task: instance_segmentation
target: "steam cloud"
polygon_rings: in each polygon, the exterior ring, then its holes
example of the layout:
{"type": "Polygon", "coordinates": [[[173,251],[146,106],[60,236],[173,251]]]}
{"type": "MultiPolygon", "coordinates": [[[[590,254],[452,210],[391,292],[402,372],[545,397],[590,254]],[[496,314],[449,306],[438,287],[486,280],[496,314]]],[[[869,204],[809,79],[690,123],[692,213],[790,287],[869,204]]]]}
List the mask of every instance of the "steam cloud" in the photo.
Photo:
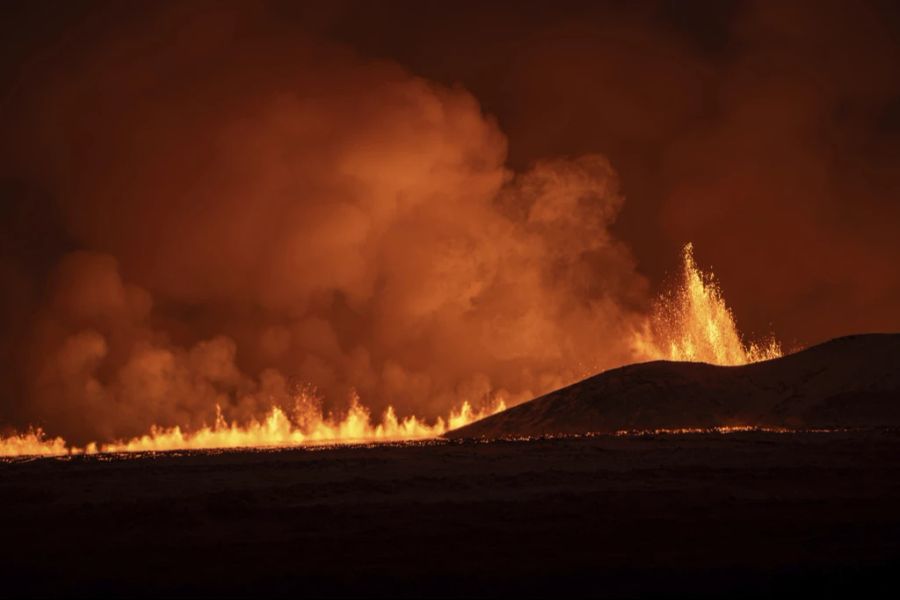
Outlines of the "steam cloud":
{"type": "Polygon", "coordinates": [[[217,404],[228,419],[244,420],[276,404],[289,405],[298,385],[311,385],[338,407],[354,389],[376,411],[391,403],[401,412],[435,417],[466,399],[477,406],[500,395],[513,403],[629,357],[628,332],[647,291],[628,250],[608,232],[622,204],[613,170],[602,156],[541,161],[522,174],[505,168],[506,138],[468,92],[419,79],[393,64],[367,61],[320,41],[239,37],[240,27],[228,14],[167,29],[166,44],[158,45],[159,26],[103,41],[69,72],[44,82],[26,133],[30,137],[22,165],[40,165],[75,247],[50,268],[40,306],[20,336],[24,398],[20,418],[76,441],[122,438],[145,432],[151,424],[197,427],[213,421],[217,404]]]}

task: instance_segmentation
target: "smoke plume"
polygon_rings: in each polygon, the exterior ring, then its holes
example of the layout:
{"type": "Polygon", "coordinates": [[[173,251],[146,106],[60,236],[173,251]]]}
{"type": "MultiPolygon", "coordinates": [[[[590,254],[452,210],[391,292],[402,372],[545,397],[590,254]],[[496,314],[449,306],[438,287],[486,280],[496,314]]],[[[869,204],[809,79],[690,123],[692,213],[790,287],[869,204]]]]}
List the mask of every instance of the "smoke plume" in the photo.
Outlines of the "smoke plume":
{"type": "Polygon", "coordinates": [[[228,420],[245,420],[278,404],[288,404],[299,386],[311,386],[338,409],[354,390],[375,412],[391,404],[401,413],[435,416],[466,400],[477,406],[498,398],[517,402],[593,371],[632,359],[628,336],[648,291],[628,250],[609,233],[623,202],[613,168],[599,155],[541,161],[519,173],[505,167],[506,138],[469,92],[424,80],[391,63],[367,60],[323,40],[263,34],[228,12],[163,18],[93,42],[63,70],[44,73],[30,88],[9,180],[31,182],[37,173],[71,245],[33,286],[37,307],[15,341],[21,403],[17,418],[78,442],[135,436],[152,425],[194,427],[214,421],[217,404],[228,420]]]}

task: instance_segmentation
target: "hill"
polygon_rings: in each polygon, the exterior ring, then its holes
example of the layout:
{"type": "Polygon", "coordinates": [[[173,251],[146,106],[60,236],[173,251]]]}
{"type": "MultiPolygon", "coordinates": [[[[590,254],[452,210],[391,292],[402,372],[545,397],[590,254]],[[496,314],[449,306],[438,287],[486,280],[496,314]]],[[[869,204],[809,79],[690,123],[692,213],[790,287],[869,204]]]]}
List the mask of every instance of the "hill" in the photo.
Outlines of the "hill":
{"type": "Polygon", "coordinates": [[[525,436],[614,432],[618,430],[647,430],[749,425],[753,426],[799,428],[900,426],[900,334],[868,334],[842,337],[778,359],[736,367],[723,367],[700,363],[658,361],[625,366],[602,373],[446,434],[450,438],[525,436]]]}

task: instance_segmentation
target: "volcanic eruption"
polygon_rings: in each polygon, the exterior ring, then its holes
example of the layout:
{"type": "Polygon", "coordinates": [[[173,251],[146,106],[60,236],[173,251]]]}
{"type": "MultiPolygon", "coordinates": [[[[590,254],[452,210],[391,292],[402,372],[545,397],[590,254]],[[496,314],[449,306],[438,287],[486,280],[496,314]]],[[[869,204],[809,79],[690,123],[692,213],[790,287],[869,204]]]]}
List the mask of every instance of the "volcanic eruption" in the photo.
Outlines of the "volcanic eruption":
{"type": "MultiPolygon", "coordinates": [[[[486,408],[477,411],[466,401],[445,419],[439,418],[431,424],[416,416],[399,417],[390,405],[379,420],[373,423],[370,411],[354,395],[348,410],[339,417],[323,412],[321,401],[307,390],[295,396],[293,407],[274,406],[265,414],[246,423],[227,422],[217,405],[215,422],[193,430],[153,425],[147,433],[130,439],[87,443],[84,447],[71,446],[61,437],[47,438],[41,429],[31,428],[28,432],[0,438],[0,456],[37,455],[56,455],[70,453],[118,452],[300,445],[314,443],[360,443],[434,438],[506,409],[503,399],[486,408]]],[[[632,334],[636,360],[660,359],[697,361],[720,365],[741,365],[782,356],[780,345],[772,338],[761,345],[744,341],[738,331],[735,320],[712,274],[703,272],[696,266],[692,245],[684,246],[680,276],[673,289],[659,296],[645,322],[632,334]]],[[[696,425],[707,420],[702,415],[696,425]]]]}
{"type": "MultiPolygon", "coordinates": [[[[832,333],[891,324],[894,237],[877,210],[853,212],[830,206],[852,190],[854,202],[890,188],[895,170],[879,145],[856,133],[859,107],[881,106],[893,71],[874,59],[883,55],[876,19],[860,21],[847,35],[859,41],[849,58],[874,71],[839,68],[822,83],[822,56],[831,56],[816,25],[851,26],[838,10],[820,10],[809,36],[777,24],[798,21],[771,7],[748,7],[734,33],[739,51],[724,67],[640,11],[614,10],[593,22],[548,24],[554,35],[522,35],[523,30],[542,28],[541,9],[526,9],[508,28],[488,27],[511,16],[496,6],[469,41],[503,55],[504,85],[489,86],[491,76],[453,68],[465,59],[457,44],[435,33],[435,48],[445,49],[434,68],[377,40],[338,36],[328,14],[273,19],[267,8],[222,4],[122,10],[67,21],[66,35],[51,39],[22,67],[2,101],[8,118],[0,149],[3,204],[1,276],[7,291],[0,307],[0,435],[5,453],[181,448],[427,438],[618,366],[658,359],[737,365],[778,357],[783,351],[766,326],[795,349],[832,333]],[[879,159],[834,166],[820,150],[808,151],[808,139],[830,139],[835,114],[849,114],[830,148],[852,139],[879,159]],[[713,262],[746,331],[742,336],[718,282],[697,265],[693,245],[684,246],[682,277],[656,297],[663,264],[687,240],[694,240],[702,261],[713,262]],[[784,61],[794,43],[810,43],[823,51],[784,61]],[[848,321],[837,323],[822,298],[836,298],[848,321]],[[495,41],[506,36],[529,40],[529,53],[495,41]],[[859,307],[879,305],[880,321],[859,307]],[[679,92],[664,98],[661,82],[679,92]],[[772,56],[754,42],[773,43],[772,56]]],[[[416,37],[412,29],[387,37],[401,45],[416,37]]]]}
{"type": "Polygon", "coordinates": [[[497,0],[489,2],[217,0],[5,0],[0,12],[0,597],[248,597],[649,597],[890,596],[900,569],[900,327],[900,4],[878,0],[497,0]]]}

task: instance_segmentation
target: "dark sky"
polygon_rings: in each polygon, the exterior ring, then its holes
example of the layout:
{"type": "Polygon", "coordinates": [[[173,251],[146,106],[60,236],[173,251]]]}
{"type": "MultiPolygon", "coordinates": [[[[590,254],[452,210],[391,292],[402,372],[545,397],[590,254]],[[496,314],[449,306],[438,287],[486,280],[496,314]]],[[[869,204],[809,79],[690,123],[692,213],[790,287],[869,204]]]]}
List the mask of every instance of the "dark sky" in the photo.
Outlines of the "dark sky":
{"type": "MultiPolygon", "coordinates": [[[[382,140],[411,136],[401,153],[376,174],[410,175],[405,159],[458,147],[453,159],[440,155],[428,169],[442,185],[462,187],[435,201],[448,203],[471,186],[477,196],[489,173],[510,178],[494,206],[509,209],[536,188],[576,176],[566,161],[615,184],[619,200],[594,212],[596,244],[570,249],[568,232],[529,229],[546,243],[546,256],[562,262],[572,297],[638,311],[677,267],[682,244],[693,241],[700,265],[713,268],[745,333],[774,333],[789,347],[814,343],[845,333],[900,330],[900,11],[893,2],[553,2],[97,3],[5,2],[0,47],[2,250],[5,282],[3,352],[14,373],[6,374],[10,398],[41,396],[42,356],[85,328],[68,320],[62,334],[46,324],[69,269],[81,274],[73,250],[113,257],[116,276],[152,298],[148,331],[137,337],[184,348],[223,333],[237,342],[237,366],[255,375],[268,366],[264,353],[244,349],[243,339],[265,338],[265,348],[302,346],[303,378],[350,381],[356,361],[383,380],[396,361],[405,377],[415,378],[415,360],[391,349],[422,343],[430,360],[447,362],[457,342],[443,344],[442,323],[421,339],[382,333],[384,312],[365,302],[407,306],[408,296],[391,292],[394,245],[404,258],[427,246],[419,239],[391,236],[356,272],[343,261],[309,291],[275,286],[258,296],[245,290],[268,285],[246,279],[261,270],[248,256],[266,256],[270,236],[240,228],[270,218],[263,210],[223,209],[222,194],[277,175],[254,164],[257,157],[295,152],[309,169],[341,170],[360,143],[375,154],[382,140]],[[408,119],[391,85],[439,87],[442,106],[460,106],[438,129],[434,144],[422,142],[432,100],[408,109],[424,116],[408,119]],[[323,335],[306,332],[282,339],[279,327],[302,316],[321,318],[340,353],[340,368],[317,346],[323,335]],[[318,128],[277,144],[258,131],[288,132],[305,113],[318,128]],[[282,121],[258,111],[300,97],[307,112],[284,111],[282,121]],[[597,175],[598,163],[576,162],[584,154],[606,157],[612,174],[597,175]],[[229,134],[242,140],[238,155],[218,143],[229,134]],[[204,254],[206,245],[223,244],[241,251],[204,254]],[[472,117],[472,98],[484,115],[472,117]]],[[[107,387],[133,355],[134,341],[121,325],[92,325],[106,340],[95,378],[107,387]]],[[[351,194],[331,177],[299,188],[305,195],[351,194]]],[[[318,250],[328,262],[332,240],[351,235],[341,230],[318,250]]],[[[317,224],[322,212],[310,208],[298,222],[317,224]]],[[[470,214],[468,228],[485,222],[481,207],[470,214]]],[[[382,189],[370,181],[362,197],[376,197],[382,189]]],[[[525,309],[496,300],[503,314],[525,309]]],[[[21,399],[4,408],[11,415],[22,413],[21,399]]],[[[303,235],[308,240],[328,229],[321,224],[303,235]]],[[[472,366],[462,361],[450,370],[460,374],[472,366]]],[[[407,188],[390,197],[402,204],[407,188]]]]}

